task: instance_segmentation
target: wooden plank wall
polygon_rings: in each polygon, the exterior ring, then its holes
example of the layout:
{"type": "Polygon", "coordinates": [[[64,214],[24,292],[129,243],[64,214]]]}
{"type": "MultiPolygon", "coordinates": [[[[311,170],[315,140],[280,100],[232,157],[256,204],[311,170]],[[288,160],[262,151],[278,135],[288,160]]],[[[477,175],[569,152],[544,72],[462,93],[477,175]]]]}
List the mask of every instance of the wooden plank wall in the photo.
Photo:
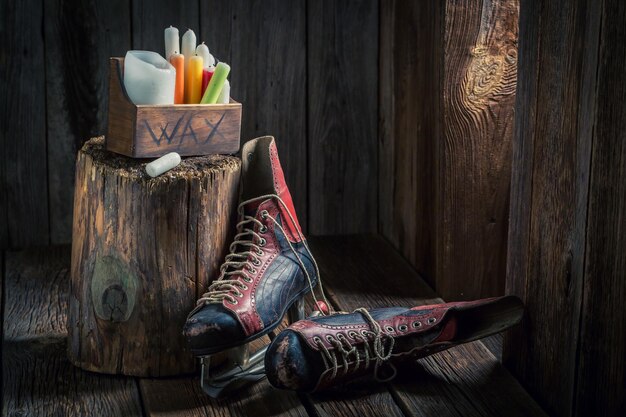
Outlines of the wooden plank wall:
{"type": "Polygon", "coordinates": [[[626,91],[623,80],[626,63],[626,4],[617,0],[579,0],[558,5],[548,1],[522,2],[520,17],[520,64],[513,160],[511,223],[509,242],[507,291],[522,296],[529,312],[523,326],[505,338],[503,357],[507,365],[552,416],[623,415],[626,404],[626,310],[623,305],[626,294],[626,233],[626,109],[623,104],[626,91]]]}
{"type": "Polygon", "coordinates": [[[75,153],[87,138],[106,133],[109,55],[122,55],[130,48],[162,51],[163,28],[172,23],[183,33],[190,26],[213,50],[217,57],[233,64],[232,95],[244,103],[242,139],[268,134],[277,136],[279,151],[302,225],[316,234],[375,232],[377,228],[377,170],[378,0],[354,1],[327,0],[322,3],[303,0],[173,2],[165,0],[115,0],[106,2],[69,0],[0,0],[2,14],[0,63],[0,246],[4,248],[68,242],[71,238],[71,212],[75,153]]]}
{"type": "Polygon", "coordinates": [[[517,61],[518,0],[453,1],[429,2],[415,0],[381,2],[381,18],[379,188],[380,230],[428,280],[445,299],[468,299],[503,294],[504,288],[509,200],[510,171],[517,61]]]}
{"type": "Polygon", "coordinates": [[[233,64],[232,94],[244,103],[242,138],[247,139],[266,134],[276,135],[284,167],[302,224],[312,234],[337,234],[381,232],[448,300],[502,294],[506,249],[511,123],[516,61],[517,0],[454,2],[418,1],[309,1],[305,0],[169,2],[165,0],[116,0],[112,3],[51,0],[26,0],[17,5],[11,0],[2,0],[5,15],[3,63],[20,42],[37,47],[15,65],[4,66],[2,105],[8,110],[0,113],[3,129],[0,162],[0,186],[6,197],[0,200],[0,247],[70,242],[75,152],[88,137],[106,132],[107,84],[107,56],[123,54],[128,48],[161,50],[162,27],[172,24],[184,32],[189,25],[210,45],[217,56],[233,64]],[[16,84],[5,81],[26,76],[33,94],[16,94],[16,84]],[[34,39],[17,38],[18,27],[30,22],[34,39]]]}

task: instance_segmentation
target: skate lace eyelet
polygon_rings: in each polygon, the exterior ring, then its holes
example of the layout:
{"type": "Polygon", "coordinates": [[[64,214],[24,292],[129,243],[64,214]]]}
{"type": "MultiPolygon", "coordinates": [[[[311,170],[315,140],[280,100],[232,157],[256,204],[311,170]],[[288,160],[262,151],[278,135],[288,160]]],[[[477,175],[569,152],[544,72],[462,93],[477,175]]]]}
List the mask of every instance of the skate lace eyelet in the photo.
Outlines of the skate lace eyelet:
{"type": "Polygon", "coordinates": [[[264,225],[260,227],[259,232],[262,234],[266,232],[267,232],[268,229],[267,226],[264,225]]]}
{"type": "Polygon", "coordinates": [[[389,332],[395,332],[395,329],[391,326],[386,326],[385,329],[389,332]]]}
{"type": "Polygon", "coordinates": [[[353,339],[355,339],[356,335],[357,337],[357,332],[353,331],[350,331],[348,334],[349,337],[353,339]]]}
{"type": "MultiPolygon", "coordinates": [[[[252,279],[248,277],[243,277],[244,281],[248,283],[252,283],[253,281],[252,279]]],[[[254,273],[256,273],[256,270],[252,268],[251,272],[254,273]]]]}
{"type": "Polygon", "coordinates": [[[247,269],[249,272],[254,274],[255,272],[256,274],[256,269],[252,267],[248,267],[247,269]]]}
{"type": "Polygon", "coordinates": [[[241,287],[242,291],[243,289],[244,291],[249,289],[249,287],[245,285],[242,285],[241,287]]]}
{"type": "Polygon", "coordinates": [[[416,328],[421,327],[422,323],[418,321],[412,323],[412,327],[416,328]]]}
{"type": "Polygon", "coordinates": [[[261,216],[264,220],[265,219],[267,218],[269,214],[267,210],[262,210],[261,212],[261,216]]]}
{"type": "Polygon", "coordinates": [[[238,301],[234,299],[232,300],[228,300],[228,302],[232,305],[237,305],[238,303],[238,301]]]}
{"type": "Polygon", "coordinates": [[[254,264],[252,265],[259,266],[261,265],[261,261],[258,259],[254,259],[252,263],[254,264]]]}
{"type": "Polygon", "coordinates": [[[432,324],[436,322],[436,318],[432,317],[428,319],[428,324],[432,324]]]}
{"type": "Polygon", "coordinates": [[[259,242],[259,246],[262,247],[264,247],[266,244],[266,239],[262,238],[261,238],[259,242]]]}
{"type": "Polygon", "coordinates": [[[316,336],[314,336],[313,339],[314,342],[317,343],[318,343],[322,341],[320,337],[316,336]]]}
{"type": "Polygon", "coordinates": [[[402,332],[406,332],[408,330],[408,326],[406,325],[401,325],[397,328],[402,332]]]}
{"type": "Polygon", "coordinates": [[[263,251],[259,249],[256,253],[257,253],[258,256],[263,256],[264,254],[264,252],[263,251]]]}
{"type": "Polygon", "coordinates": [[[326,335],[326,337],[325,337],[328,342],[331,343],[334,339],[335,338],[331,335],[326,335]]]}

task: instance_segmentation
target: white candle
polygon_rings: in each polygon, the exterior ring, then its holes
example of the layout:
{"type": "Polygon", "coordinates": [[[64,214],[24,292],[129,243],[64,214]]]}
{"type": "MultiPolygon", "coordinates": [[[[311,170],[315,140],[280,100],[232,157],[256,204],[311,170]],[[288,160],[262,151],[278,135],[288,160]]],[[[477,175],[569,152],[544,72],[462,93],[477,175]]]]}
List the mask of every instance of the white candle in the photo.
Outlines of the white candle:
{"type": "Polygon", "coordinates": [[[178,29],[174,27],[170,26],[170,27],[165,29],[164,33],[165,43],[165,59],[169,61],[171,56],[175,53],[180,53],[179,33],[178,29]]]}
{"type": "Polygon", "coordinates": [[[179,154],[175,152],[171,152],[153,161],[146,165],[145,169],[148,174],[153,178],[158,176],[174,168],[180,164],[181,158],[179,154]]]}
{"type": "Polygon", "coordinates": [[[196,37],[194,32],[189,28],[185,33],[182,38],[182,51],[181,51],[185,58],[185,68],[187,68],[189,60],[195,55],[196,45],[196,37]]]}
{"type": "Polygon", "coordinates": [[[196,49],[196,54],[201,57],[203,58],[203,64],[204,68],[210,68],[210,67],[215,65],[215,60],[213,56],[210,52],[208,47],[203,41],[202,44],[198,45],[196,49]]]}
{"type": "Polygon", "coordinates": [[[156,52],[146,51],[128,51],[125,57],[124,64],[124,85],[129,98],[136,104],[173,104],[176,78],[176,72],[173,66],[166,60],[156,52]]]}
{"type": "Polygon", "coordinates": [[[225,104],[229,104],[230,94],[230,84],[228,80],[225,80],[222,89],[218,98],[217,103],[225,104]]]}

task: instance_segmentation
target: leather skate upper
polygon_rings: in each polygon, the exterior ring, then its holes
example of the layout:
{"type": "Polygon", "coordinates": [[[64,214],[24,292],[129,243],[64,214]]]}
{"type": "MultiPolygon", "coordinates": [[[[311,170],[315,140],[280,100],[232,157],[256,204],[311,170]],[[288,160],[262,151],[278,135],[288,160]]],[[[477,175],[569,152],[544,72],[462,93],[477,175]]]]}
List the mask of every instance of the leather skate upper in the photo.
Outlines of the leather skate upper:
{"type": "Polygon", "coordinates": [[[221,300],[218,306],[212,301],[205,305],[201,303],[191,312],[184,330],[194,350],[212,349],[218,346],[237,344],[237,340],[222,341],[228,334],[242,342],[253,337],[281,320],[290,304],[318,283],[313,261],[306,247],[278,157],[274,138],[267,136],[247,142],[242,149],[242,162],[240,222],[246,239],[250,239],[254,246],[235,245],[235,253],[251,252],[247,257],[241,269],[245,274],[232,274],[235,269],[227,269],[231,274],[224,278],[224,270],[220,279],[238,280],[240,285],[221,300]],[[232,327],[231,321],[225,320],[224,315],[234,317],[239,324],[236,329],[223,329],[223,322],[232,327]],[[252,227],[254,234],[244,232],[252,227]],[[303,265],[311,281],[306,276],[303,265]],[[252,217],[256,222],[248,221],[252,217]],[[206,335],[202,329],[207,329],[206,335]]]}
{"type": "MultiPolygon", "coordinates": [[[[280,224],[284,224],[279,208],[271,199],[259,204],[255,217],[263,223],[267,229],[264,233],[258,232],[265,240],[265,244],[262,248],[263,254],[259,256],[260,264],[253,266],[257,273],[247,273],[252,278],[252,282],[246,284],[247,289],[240,289],[242,297],[238,297],[235,304],[225,298],[222,302],[225,309],[232,312],[239,320],[247,336],[255,334],[282,318],[289,303],[300,294],[309,290],[308,281],[289,245],[288,239],[269,217],[276,218],[280,224]]],[[[298,253],[300,259],[304,264],[315,286],[317,278],[310,258],[304,249],[304,243],[290,243],[298,253]]]]}
{"type": "MultiPolygon", "coordinates": [[[[273,341],[266,356],[266,371],[271,383],[280,388],[313,391],[348,381],[372,371],[372,366],[366,368],[363,362],[366,339],[371,358],[374,337],[371,325],[360,312],[311,318],[292,324],[273,341]],[[323,355],[335,355],[337,368],[334,373],[328,359],[321,360],[323,355]],[[350,351],[353,346],[360,352],[358,362],[356,353],[344,355],[338,346],[345,351],[350,351]],[[308,374],[303,374],[302,369],[307,369],[308,374]],[[303,366],[307,362],[316,364],[303,366]]],[[[369,314],[380,327],[383,347],[391,348],[390,338],[395,340],[390,358],[391,362],[412,358],[418,358],[501,331],[520,321],[523,309],[517,297],[500,297],[467,302],[460,302],[421,306],[411,308],[393,307],[369,310],[369,314]]]]}

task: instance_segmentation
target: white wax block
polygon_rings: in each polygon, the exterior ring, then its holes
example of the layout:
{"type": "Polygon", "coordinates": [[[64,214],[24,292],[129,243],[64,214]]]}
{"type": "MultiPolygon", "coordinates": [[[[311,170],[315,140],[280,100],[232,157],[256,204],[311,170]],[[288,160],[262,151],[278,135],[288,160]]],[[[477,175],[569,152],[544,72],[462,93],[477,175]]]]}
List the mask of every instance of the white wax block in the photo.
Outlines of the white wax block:
{"type": "Polygon", "coordinates": [[[201,57],[203,58],[203,67],[208,69],[210,67],[215,65],[215,60],[212,54],[210,54],[208,46],[203,42],[203,43],[197,46],[196,50],[196,54],[201,57]]]}
{"type": "Polygon", "coordinates": [[[128,51],[125,57],[124,64],[124,85],[129,98],[136,104],[174,104],[174,97],[176,74],[175,68],[166,60],[156,52],[146,51],[128,51]]]}
{"type": "Polygon", "coordinates": [[[219,96],[218,97],[217,103],[222,104],[228,104],[230,100],[230,84],[227,78],[224,82],[222,89],[219,96]]]}
{"type": "Polygon", "coordinates": [[[158,176],[174,168],[180,164],[181,158],[179,154],[175,152],[171,152],[147,164],[145,168],[146,172],[153,178],[158,176]]]}
{"type": "Polygon", "coordinates": [[[165,59],[169,61],[170,57],[175,53],[180,53],[179,32],[177,28],[171,26],[165,29],[164,33],[165,41],[165,59]]]}

